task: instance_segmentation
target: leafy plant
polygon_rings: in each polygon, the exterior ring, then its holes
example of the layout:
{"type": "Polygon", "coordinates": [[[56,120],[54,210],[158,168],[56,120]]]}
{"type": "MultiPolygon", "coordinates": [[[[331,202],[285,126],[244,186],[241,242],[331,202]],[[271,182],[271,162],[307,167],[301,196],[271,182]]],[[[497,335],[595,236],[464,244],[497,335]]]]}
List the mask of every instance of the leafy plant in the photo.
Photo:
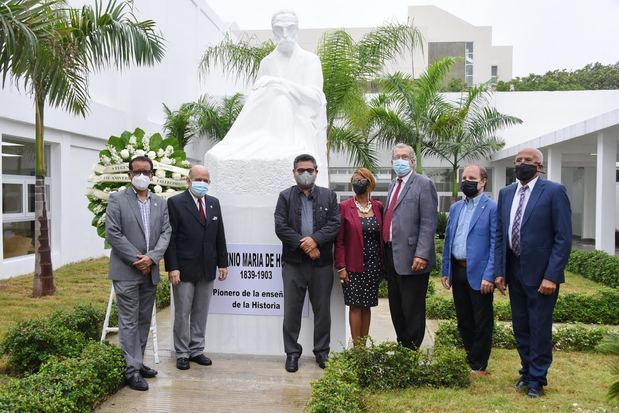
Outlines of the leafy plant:
{"type": "Polygon", "coordinates": [[[614,288],[619,287],[619,258],[598,250],[587,251],[577,250],[572,250],[570,256],[566,269],[567,271],[578,274],[607,286],[614,288]]]}

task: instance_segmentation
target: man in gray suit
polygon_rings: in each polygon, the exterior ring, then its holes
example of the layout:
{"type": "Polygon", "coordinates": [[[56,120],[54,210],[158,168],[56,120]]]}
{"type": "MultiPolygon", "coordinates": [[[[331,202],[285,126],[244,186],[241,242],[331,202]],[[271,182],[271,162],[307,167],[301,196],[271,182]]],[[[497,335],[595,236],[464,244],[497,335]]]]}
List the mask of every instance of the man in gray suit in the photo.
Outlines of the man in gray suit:
{"type": "Polygon", "coordinates": [[[431,270],[434,266],[436,260],[434,243],[437,211],[437,193],[432,181],[425,176],[414,173],[416,160],[413,148],[408,145],[399,143],[392,150],[392,163],[397,179],[390,185],[387,201],[387,206],[383,221],[383,232],[386,274],[388,281],[388,295],[391,316],[399,343],[408,348],[419,348],[423,340],[425,329],[425,298],[431,270]]]}
{"type": "Polygon", "coordinates": [[[107,240],[112,248],[110,258],[109,277],[113,282],[118,308],[119,330],[119,340],[127,365],[125,380],[133,390],[148,390],[148,385],[144,378],[153,378],[158,372],[144,365],[143,358],[150,328],[151,316],[156,294],[156,286],[159,281],[159,262],[163,256],[169,243],[171,232],[166,201],[162,198],[150,192],[148,188],[153,172],[153,163],[149,158],[140,156],[129,161],[129,175],[132,185],[129,189],[110,194],[106,215],[106,232],[107,240]]]}

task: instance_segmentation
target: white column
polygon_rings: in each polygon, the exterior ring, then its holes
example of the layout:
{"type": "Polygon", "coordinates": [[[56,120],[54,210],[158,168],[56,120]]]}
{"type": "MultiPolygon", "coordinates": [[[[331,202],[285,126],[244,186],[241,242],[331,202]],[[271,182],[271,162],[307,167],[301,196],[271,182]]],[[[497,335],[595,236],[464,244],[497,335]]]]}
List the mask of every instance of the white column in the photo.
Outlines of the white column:
{"type": "Polygon", "coordinates": [[[597,136],[597,158],[596,181],[596,212],[595,235],[595,248],[614,255],[615,249],[614,235],[615,229],[615,213],[616,169],[617,137],[609,135],[609,133],[599,132],[597,136]]]}
{"type": "Polygon", "coordinates": [[[506,186],[506,167],[504,162],[499,161],[492,164],[493,171],[492,174],[492,197],[494,200],[498,200],[499,191],[506,186]]]}
{"type": "Polygon", "coordinates": [[[596,197],[596,170],[592,167],[584,167],[583,186],[583,205],[582,228],[582,239],[595,239],[596,197]]]}
{"type": "Polygon", "coordinates": [[[555,144],[548,147],[547,152],[546,167],[547,179],[556,182],[561,183],[561,172],[562,158],[562,154],[555,144]]]}
{"type": "MultiPolygon", "coordinates": [[[[2,269],[3,267],[2,263],[4,259],[3,252],[3,240],[4,236],[3,217],[3,208],[1,200],[0,202],[0,233],[1,231],[0,238],[0,279],[3,279],[2,269]]],[[[3,180],[2,177],[2,157],[0,153],[0,188],[3,180]]],[[[0,131],[0,152],[2,151],[2,134],[0,131]]]]}

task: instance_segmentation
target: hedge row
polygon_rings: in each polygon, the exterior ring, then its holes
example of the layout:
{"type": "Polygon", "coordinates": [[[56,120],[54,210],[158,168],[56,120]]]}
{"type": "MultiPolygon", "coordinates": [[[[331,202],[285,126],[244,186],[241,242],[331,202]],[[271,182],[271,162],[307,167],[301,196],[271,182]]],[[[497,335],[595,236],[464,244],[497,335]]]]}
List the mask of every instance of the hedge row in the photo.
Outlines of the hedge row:
{"type": "Polygon", "coordinates": [[[0,389],[0,412],[43,412],[48,413],[67,412],[90,412],[109,395],[117,391],[123,383],[123,376],[126,365],[121,350],[111,345],[91,341],[76,358],[69,358],[62,360],[55,357],[49,358],[46,363],[42,365],[39,372],[22,379],[12,379],[0,389]]]}
{"type": "Polygon", "coordinates": [[[432,354],[422,351],[414,351],[403,347],[393,342],[385,342],[378,345],[373,344],[367,347],[356,347],[333,355],[329,361],[321,379],[312,383],[312,396],[307,406],[307,411],[314,413],[350,413],[363,411],[363,390],[382,390],[412,387],[464,387],[469,385],[469,371],[463,351],[447,347],[436,348],[432,354]]]}
{"type": "Polygon", "coordinates": [[[572,250],[566,269],[567,271],[571,272],[613,288],[619,287],[619,257],[612,256],[604,252],[596,250],[588,251],[572,250]]]}
{"type": "MultiPolygon", "coordinates": [[[[609,334],[607,329],[602,327],[596,327],[590,328],[586,327],[581,324],[565,325],[553,331],[553,343],[555,350],[564,351],[593,351],[602,342],[603,338],[609,334]]],[[[443,346],[455,348],[463,348],[462,341],[457,329],[457,324],[453,319],[440,323],[435,338],[435,346],[443,346]]],[[[511,326],[505,324],[495,323],[493,334],[493,347],[498,348],[511,349],[515,348],[516,344],[514,334],[511,326]]]]}
{"type": "MultiPolygon", "coordinates": [[[[563,323],[575,323],[619,325],[619,291],[606,289],[593,294],[571,293],[559,296],[554,312],[553,321],[563,323]]],[[[443,297],[432,296],[427,299],[426,316],[430,319],[456,319],[455,308],[452,299],[443,297]]],[[[495,300],[494,304],[495,318],[502,321],[511,321],[511,315],[510,302],[495,300]]]]}

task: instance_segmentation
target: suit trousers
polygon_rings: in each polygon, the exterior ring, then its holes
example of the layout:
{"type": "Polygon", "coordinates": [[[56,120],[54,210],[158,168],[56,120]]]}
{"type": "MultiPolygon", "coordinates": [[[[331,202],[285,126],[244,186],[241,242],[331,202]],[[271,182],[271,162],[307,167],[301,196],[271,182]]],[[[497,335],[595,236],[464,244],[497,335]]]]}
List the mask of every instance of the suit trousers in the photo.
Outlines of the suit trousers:
{"type": "Polygon", "coordinates": [[[491,350],[494,319],[493,314],[493,294],[482,294],[471,287],[468,280],[466,268],[459,266],[452,259],[452,291],[457,318],[458,330],[462,339],[467,356],[467,361],[472,370],[486,370],[491,350]]]}
{"type": "Polygon", "coordinates": [[[152,284],[150,277],[145,277],[144,280],[132,281],[113,281],[118,309],[119,341],[127,364],[126,377],[130,376],[143,367],[143,359],[149,333],[156,293],[156,286],[152,284]]]}
{"type": "Polygon", "coordinates": [[[203,353],[205,346],[205,334],[209,305],[213,290],[213,281],[200,280],[196,282],[181,282],[177,285],[173,287],[174,301],[174,324],[173,328],[174,344],[176,354],[176,358],[187,358],[196,356],[203,353]]]}
{"type": "Polygon", "coordinates": [[[284,310],[283,331],[284,347],[286,354],[295,354],[301,356],[303,348],[298,342],[298,338],[301,326],[302,313],[306,292],[309,292],[309,299],[314,313],[314,335],[313,340],[314,344],[313,353],[317,355],[328,355],[330,350],[330,329],[331,325],[330,302],[334,275],[332,265],[318,266],[306,261],[300,264],[292,264],[284,262],[282,268],[284,295],[284,310]]]}
{"type": "Polygon", "coordinates": [[[391,244],[387,244],[385,248],[385,266],[388,284],[388,295],[390,312],[392,321],[396,334],[398,343],[408,348],[414,349],[419,348],[424,338],[426,323],[426,296],[430,273],[399,275],[394,268],[393,255],[391,244]]]}
{"type": "Polygon", "coordinates": [[[523,380],[531,387],[538,387],[547,385],[547,372],[552,362],[552,320],[554,308],[559,292],[559,284],[553,295],[542,295],[537,291],[540,286],[528,286],[521,283],[520,264],[520,258],[508,251],[507,258],[507,270],[513,329],[516,340],[516,345],[521,361],[520,373],[523,380]]]}

